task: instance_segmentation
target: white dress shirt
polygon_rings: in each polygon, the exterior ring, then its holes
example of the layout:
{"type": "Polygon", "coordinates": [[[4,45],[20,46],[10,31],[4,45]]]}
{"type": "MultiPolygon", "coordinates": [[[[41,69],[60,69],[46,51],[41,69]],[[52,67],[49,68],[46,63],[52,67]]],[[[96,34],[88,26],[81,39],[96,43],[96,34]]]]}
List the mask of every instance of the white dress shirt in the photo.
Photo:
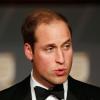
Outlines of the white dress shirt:
{"type": "MultiPolygon", "coordinates": [[[[35,86],[39,86],[43,88],[48,89],[48,88],[44,86],[35,80],[33,76],[33,70],[31,73],[30,83],[31,89],[32,100],[36,100],[36,97],[34,89],[35,86]]],[[[62,100],[67,100],[67,96],[68,86],[68,81],[67,80],[63,83],[64,89],[64,99],[62,100]]],[[[45,99],[47,100],[58,100],[58,99],[51,95],[50,96],[45,99]]]]}

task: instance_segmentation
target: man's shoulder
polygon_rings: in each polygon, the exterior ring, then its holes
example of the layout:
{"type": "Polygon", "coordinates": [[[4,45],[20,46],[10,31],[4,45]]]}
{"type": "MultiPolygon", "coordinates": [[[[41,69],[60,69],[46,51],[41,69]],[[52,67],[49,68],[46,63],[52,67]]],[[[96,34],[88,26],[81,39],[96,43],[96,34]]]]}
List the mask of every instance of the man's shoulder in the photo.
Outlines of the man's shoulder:
{"type": "Polygon", "coordinates": [[[98,87],[94,85],[83,82],[78,80],[71,77],[68,79],[71,80],[72,83],[74,83],[74,85],[78,85],[80,87],[81,86],[86,88],[99,89],[100,89],[100,87],[98,87]]]}
{"type": "MultiPolygon", "coordinates": [[[[100,98],[100,87],[95,86],[90,84],[88,84],[84,82],[82,82],[78,80],[74,79],[71,77],[69,77],[69,88],[77,94],[78,94],[90,97],[93,98],[91,97],[96,98],[100,98]]],[[[94,100],[95,100],[95,99],[94,98],[94,100]]]]}
{"type": "Polygon", "coordinates": [[[16,84],[15,85],[8,88],[2,91],[0,91],[0,99],[5,100],[10,100],[10,98],[14,98],[14,96],[21,96],[22,94],[23,92],[23,94],[26,93],[29,88],[30,80],[30,78],[28,77],[26,78],[22,81],[16,84]]]}
{"type": "Polygon", "coordinates": [[[86,83],[73,78],[70,76],[69,78],[69,82],[71,85],[71,87],[77,88],[84,89],[82,90],[86,89],[87,91],[87,89],[92,90],[100,91],[100,87],[95,86],[91,84],[86,83]],[[83,87],[84,88],[82,88],[82,87],[83,87]]]}

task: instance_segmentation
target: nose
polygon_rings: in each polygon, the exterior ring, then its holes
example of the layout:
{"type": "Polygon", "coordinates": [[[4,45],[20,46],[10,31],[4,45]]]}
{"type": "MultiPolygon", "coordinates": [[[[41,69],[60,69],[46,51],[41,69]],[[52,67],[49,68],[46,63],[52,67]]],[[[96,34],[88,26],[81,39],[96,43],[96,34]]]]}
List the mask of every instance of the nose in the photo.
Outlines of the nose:
{"type": "Polygon", "coordinates": [[[56,53],[56,63],[60,64],[64,64],[65,59],[64,58],[64,54],[62,50],[58,50],[56,53]]]}

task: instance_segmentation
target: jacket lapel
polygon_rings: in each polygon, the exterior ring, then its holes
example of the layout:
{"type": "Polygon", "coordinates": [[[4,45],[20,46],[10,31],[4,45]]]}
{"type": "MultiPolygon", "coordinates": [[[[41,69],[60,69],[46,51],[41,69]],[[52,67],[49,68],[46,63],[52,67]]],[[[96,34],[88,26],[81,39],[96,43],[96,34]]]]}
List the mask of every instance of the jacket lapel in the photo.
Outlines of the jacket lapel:
{"type": "Polygon", "coordinates": [[[77,98],[76,97],[69,89],[68,91],[67,100],[80,100],[77,98]]]}
{"type": "Polygon", "coordinates": [[[75,93],[73,86],[73,81],[74,81],[69,75],[68,80],[68,91],[67,100],[81,100],[79,99],[78,98],[75,93]]]}
{"type": "Polygon", "coordinates": [[[25,95],[23,100],[32,100],[31,94],[30,81],[30,74],[29,76],[26,80],[26,84],[27,83],[24,88],[26,88],[26,93],[23,95],[25,95]]]}
{"type": "Polygon", "coordinates": [[[24,98],[24,100],[32,100],[31,94],[30,90],[29,93],[28,91],[24,98]]]}

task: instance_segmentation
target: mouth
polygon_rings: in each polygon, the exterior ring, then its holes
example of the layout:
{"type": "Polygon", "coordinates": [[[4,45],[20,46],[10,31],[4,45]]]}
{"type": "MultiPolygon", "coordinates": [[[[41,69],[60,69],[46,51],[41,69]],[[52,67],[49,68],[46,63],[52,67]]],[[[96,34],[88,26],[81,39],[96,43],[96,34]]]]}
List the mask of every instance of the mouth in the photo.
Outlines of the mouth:
{"type": "Polygon", "coordinates": [[[64,76],[66,73],[66,69],[56,69],[58,70],[54,70],[55,74],[58,76],[64,76]]]}

